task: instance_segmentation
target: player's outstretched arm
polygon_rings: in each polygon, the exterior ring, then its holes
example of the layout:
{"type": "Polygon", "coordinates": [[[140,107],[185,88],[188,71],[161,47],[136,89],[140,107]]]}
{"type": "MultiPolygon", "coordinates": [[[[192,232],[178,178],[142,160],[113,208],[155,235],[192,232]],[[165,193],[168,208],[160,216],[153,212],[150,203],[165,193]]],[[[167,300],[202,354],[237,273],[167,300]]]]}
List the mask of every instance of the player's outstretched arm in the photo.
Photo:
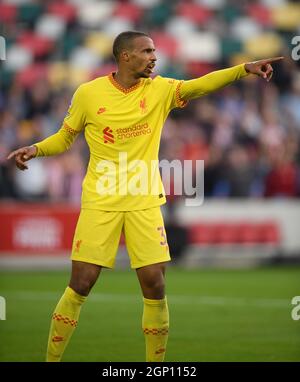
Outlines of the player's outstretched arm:
{"type": "Polygon", "coordinates": [[[8,160],[14,158],[15,160],[16,165],[20,170],[24,170],[28,169],[28,167],[25,162],[26,162],[33,158],[37,155],[37,147],[35,146],[27,146],[22,148],[21,148],[11,152],[8,156],[7,158],[8,160]]]}
{"type": "Polygon", "coordinates": [[[29,169],[25,162],[35,157],[50,156],[56,155],[64,152],[68,150],[71,146],[75,140],[79,133],[79,132],[73,130],[65,124],[64,124],[58,132],[50,136],[42,141],[35,144],[31,146],[24,147],[14,151],[8,155],[7,159],[15,158],[15,162],[17,167],[21,170],[29,169]]]}
{"type": "Polygon", "coordinates": [[[200,97],[220,89],[248,75],[249,73],[257,75],[269,81],[272,77],[273,69],[271,63],[279,61],[283,59],[283,57],[276,57],[238,65],[236,66],[225,69],[212,72],[202,77],[195,79],[183,82],[180,88],[180,98],[186,101],[187,100],[200,97]]]}
{"type": "Polygon", "coordinates": [[[245,64],[245,70],[249,73],[257,75],[264,79],[265,79],[269,82],[272,77],[273,73],[273,69],[271,63],[280,61],[285,58],[281,56],[280,57],[276,57],[267,59],[264,59],[248,63],[245,64]]]}

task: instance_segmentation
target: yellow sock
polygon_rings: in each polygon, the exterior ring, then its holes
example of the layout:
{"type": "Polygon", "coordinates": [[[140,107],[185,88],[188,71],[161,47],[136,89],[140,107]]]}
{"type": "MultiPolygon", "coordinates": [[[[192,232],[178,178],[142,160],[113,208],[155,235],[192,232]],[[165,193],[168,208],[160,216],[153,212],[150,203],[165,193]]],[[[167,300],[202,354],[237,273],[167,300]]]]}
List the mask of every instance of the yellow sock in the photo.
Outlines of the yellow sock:
{"type": "Polygon", "coordinates": [[[55,309],[52,318],[48,342],[46,362],[59,362],[77,324],[82,304],[85,301],[86,297],[78,294],[68,286],[55,309]]]}
{"type": "Polygon", "coordinates": [[[165,354],[168,337],[169,323],[169,314],[166,296],[165,298],[160,300],[156,300],[148,299],[144,298],[144,307],[142,323],[144,335],[145,335],[146,349],[146,362],[163,362],[165,354]]]}

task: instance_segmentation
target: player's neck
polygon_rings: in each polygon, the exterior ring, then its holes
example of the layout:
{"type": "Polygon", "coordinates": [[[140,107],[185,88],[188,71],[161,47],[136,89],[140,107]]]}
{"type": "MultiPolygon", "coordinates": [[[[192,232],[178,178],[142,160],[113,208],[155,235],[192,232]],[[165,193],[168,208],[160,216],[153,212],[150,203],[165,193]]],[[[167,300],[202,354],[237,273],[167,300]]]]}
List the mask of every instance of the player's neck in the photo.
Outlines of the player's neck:
{"type": "Polygon", "coordinates": [[[128,73],[129,72],[125,73],[120,70],[117,71],[117,72],[113,74],[115,82],[116,81],[122,87],[126,89],[128,89],[136,85],[140,82],[141,79],[140,78],[136,78],[128,73]]]}

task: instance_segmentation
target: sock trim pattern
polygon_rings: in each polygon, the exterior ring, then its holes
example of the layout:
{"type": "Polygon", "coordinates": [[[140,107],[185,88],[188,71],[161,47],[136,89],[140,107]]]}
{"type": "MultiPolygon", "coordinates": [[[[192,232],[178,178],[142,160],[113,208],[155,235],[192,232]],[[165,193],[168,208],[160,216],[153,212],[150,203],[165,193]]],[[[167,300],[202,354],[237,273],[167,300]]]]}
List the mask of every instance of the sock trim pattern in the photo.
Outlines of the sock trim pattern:
{"type": "Polygon", "coordinates": [[[67,324],[71,324],[69,325],[76,327],[78,322],[78,321],[72,319],[72,320],[69,318],[65,316],[65,317],[60,314],[54,313],[52,319],[55,320],[59,321],[63,321],[63,323],[67,324]]]}
{"type": "Polygon", "coordinates": [[[64,340],[64,337],[60,336],[53,336],[52,338],[52,342],[60,342],[64,340]]]}
{"type": "Polygon", "coordinates": [[[157,335],[167,335],[169,331],[167,328],[157,329],[159,328],[154,328],[150,329],[148,328],[144,328],[143,330],[144,334],[150,335],[148,334],[157,335]]]}

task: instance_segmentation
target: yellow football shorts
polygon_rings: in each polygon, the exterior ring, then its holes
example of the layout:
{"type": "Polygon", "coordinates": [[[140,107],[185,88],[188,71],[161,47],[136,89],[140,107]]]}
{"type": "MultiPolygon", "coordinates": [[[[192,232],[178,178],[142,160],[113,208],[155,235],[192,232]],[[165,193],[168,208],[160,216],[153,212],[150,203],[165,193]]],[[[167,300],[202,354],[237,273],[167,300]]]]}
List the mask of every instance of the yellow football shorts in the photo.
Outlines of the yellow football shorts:
{"type": "Polygon", "coordinates": [[[145,210],[131,211],[107,211],[88,209],[82,209],[78,221],[74,237],[72,251],[71,259],[95,264],[110,268],[114,267],[117,252],[122,231],[123,231],[132,268],[139,268],[148,265],[163,262],[170,261],[170,256],[163,219],[159,206],[145,210]]]}

